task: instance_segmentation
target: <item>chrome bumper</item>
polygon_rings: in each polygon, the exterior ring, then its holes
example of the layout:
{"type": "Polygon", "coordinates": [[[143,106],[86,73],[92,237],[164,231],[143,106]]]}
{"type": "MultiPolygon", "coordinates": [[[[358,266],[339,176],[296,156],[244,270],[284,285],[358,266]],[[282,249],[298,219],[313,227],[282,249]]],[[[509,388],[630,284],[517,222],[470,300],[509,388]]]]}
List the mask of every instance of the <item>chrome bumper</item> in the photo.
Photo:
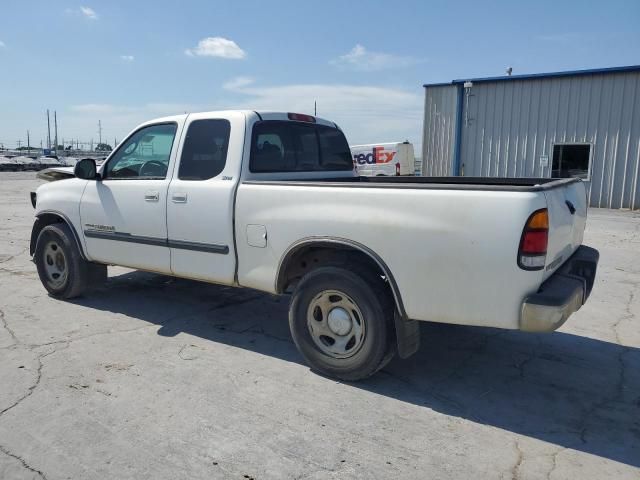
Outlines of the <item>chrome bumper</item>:
{"type": "Polygon", "coordinates": [[[585,303],[591,292],[594,283],[599,255],[598,250],[582,245],[553,275],[542,284],[538,292],[525,298],[521,309],[520,330],[531,332],[552,332],[561,326],[571,314],[575,312],[585,303]]]}

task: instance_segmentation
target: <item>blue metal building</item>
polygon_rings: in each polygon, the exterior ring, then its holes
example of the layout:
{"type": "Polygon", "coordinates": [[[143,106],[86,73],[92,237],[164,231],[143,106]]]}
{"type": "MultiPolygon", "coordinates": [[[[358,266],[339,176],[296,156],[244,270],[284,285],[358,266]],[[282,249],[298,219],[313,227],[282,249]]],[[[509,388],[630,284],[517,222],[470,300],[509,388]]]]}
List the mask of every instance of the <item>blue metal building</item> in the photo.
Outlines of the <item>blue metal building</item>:
{"type": "Polygon", "coordinates": [[[632,66],[537,74],[455,80],[449,83],[426,84],[423,139],[422,174],[434,176],[455,175],[505,177],[581,177],[587,182],[591,207],[640,209],[640,65],[632,66]]]}

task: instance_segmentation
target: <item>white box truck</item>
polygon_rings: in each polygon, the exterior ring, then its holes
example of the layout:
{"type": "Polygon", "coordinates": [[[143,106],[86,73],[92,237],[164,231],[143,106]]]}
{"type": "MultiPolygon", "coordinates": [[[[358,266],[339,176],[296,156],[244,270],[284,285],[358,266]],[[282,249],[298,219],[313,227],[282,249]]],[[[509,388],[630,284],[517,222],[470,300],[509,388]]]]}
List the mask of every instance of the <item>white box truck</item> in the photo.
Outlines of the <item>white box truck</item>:
{"type": "Polygon", "coordinates": [[[404,142],[371,144],[350,146],[351,151],[357,173],[361,176],[394,176],[415,175],[415,159],[413,146],[409,141],[404,142]]]}

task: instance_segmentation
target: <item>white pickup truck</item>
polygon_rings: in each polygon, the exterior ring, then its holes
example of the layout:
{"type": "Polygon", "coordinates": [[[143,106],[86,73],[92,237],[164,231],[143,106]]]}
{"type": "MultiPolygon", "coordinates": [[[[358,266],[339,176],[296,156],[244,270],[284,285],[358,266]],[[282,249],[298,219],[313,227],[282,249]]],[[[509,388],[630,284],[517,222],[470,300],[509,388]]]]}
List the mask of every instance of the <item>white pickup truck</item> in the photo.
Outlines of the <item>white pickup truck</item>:
{"type": "Polygon", "coordinates": [[[158,273],[280,294],[292,293],[289,320],[292,337],[304,358],[316,371],[345,380],[363,379],[383,367],[396,352],[404,359],[416,351],[419,344],[419,320],[540,332],[555,330],[587,300],[594,282],[599,252],[581,244],[587,215],[585,188],[579,179],[525,179],[390,177],[356,177],[348,143],[336,123],[302,114],[245,111],[223,111],[165,117],[138,126],[98,168],[92,158],[77,162],[74,178],[43,184],[31,196],[37,214],[31,237],[31,251],[43,285],[53,297],[67,299],[106,279],[106,265],[119,265],[158,273]]]}

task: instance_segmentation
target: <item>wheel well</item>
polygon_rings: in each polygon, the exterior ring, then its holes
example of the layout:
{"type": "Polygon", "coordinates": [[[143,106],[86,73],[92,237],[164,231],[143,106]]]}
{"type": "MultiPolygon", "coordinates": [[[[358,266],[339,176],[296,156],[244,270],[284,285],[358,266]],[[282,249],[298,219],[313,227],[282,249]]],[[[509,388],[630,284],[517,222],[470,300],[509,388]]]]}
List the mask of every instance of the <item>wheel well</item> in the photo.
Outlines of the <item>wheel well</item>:
{"type": "Polygon", "coordinates": [[[55,213],[44,213],[37,216],[32,229],[30,243],[30,255],[33,256],[35,250],[38,237],[43,228],[49,225],[61,223],[64,223],[68,225],[73,235],[79,251],[82,258],[85,259],[83,251],[76,232],[73,226],[64,218],[60,215],[55,213]]]}
{"type": "Polygon", "coordinates": [[[399,313],[404,317],[404,309],[394,280],[384,263],[365,250],[351,245],[333,242],[315,242],[310,244],[306,244],[294,249],[286,255],[279,269],[276,288],[277,293],[283,293],[291,291],[305,274],[320,266],[332,265],[341,266],[347,265],[360,269],[377,276],[384,280],[399,313]]]}

